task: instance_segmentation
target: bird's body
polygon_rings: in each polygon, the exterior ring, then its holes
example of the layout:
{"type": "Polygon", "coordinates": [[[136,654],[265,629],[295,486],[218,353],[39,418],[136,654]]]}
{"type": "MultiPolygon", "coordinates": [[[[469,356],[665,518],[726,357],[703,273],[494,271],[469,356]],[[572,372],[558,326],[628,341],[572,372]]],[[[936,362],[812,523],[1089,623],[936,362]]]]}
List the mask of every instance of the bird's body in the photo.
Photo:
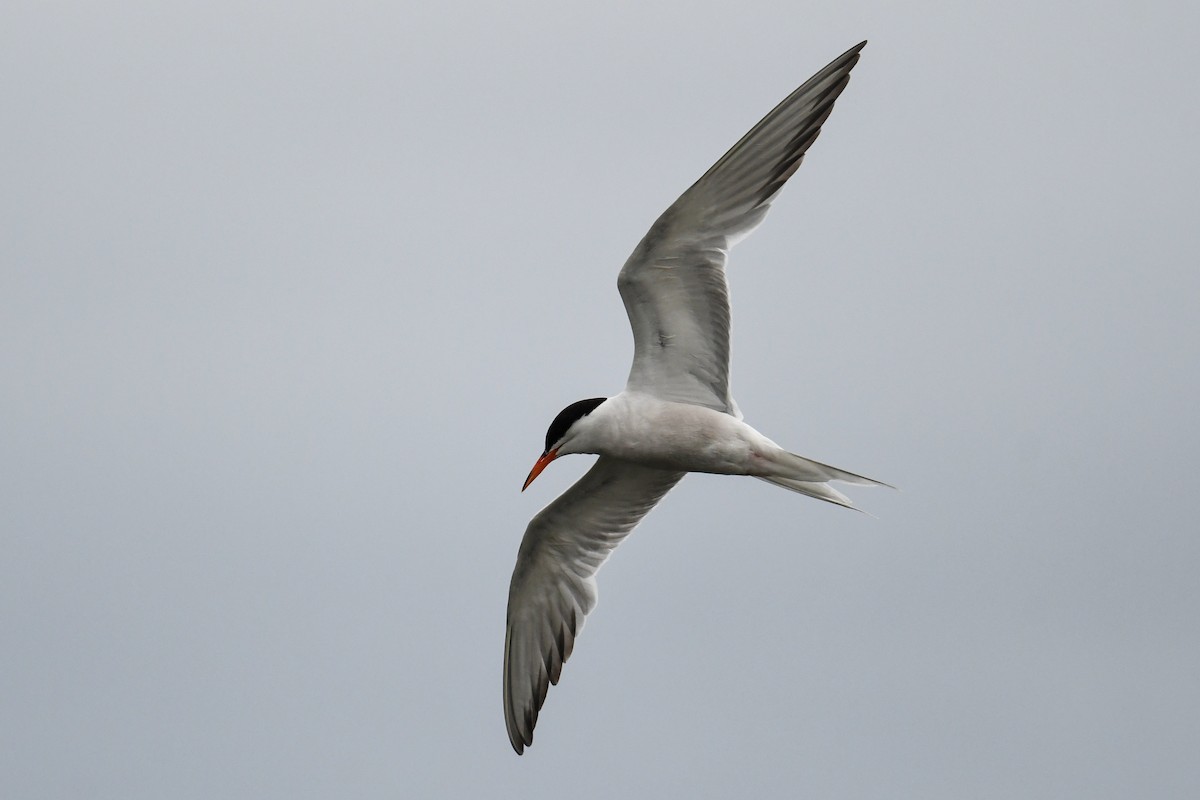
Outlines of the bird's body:
{"type": "Polygon", "coordinates": [[[724,265],[731,246],[761,223],[773,198],[797,168],[846,83],[865,41],[845,53],[787,97],[659,217],[622,268],[617,283],[634,333],[634,358],[625,389],[612,397],[583,400],[566,407],[549,426],[544,451],[526,480],[526,488],[554,458],[589,452],[601,456],[586,475],[532,519],[522,540],[510,587],[504,666],[504,707],[510,741],[518,754],[528,745],[549,684],[557,682],[585,615],[596,605],[595,574],[610,553],[643,517],[688,471],[756,477],[796,492],[852,508],[849,499],[828,485],[831,480],[877,486],[879,482],[788,452],[744,422],[728,386],[730,311],[724,265]]]}
{"type": "MultiPolygon", "coordinates": [[[[819,463],[788,452],[739,418],[701,406],[664,400],[642,392],[625,391],[603,402],[576,423],[576,434],[557,450],[557,457],[570,454],[591,453],[662,470],[757,477],[768,481],[783,480],[804,483],[824,483],[830,480],[873,485],[879,482],[819,463]]],[[[843,497],[841,504],[850,506],[843,497]]]]}
{"type": "Polygon", "coordinates": [[[748,425],[733,416],[701,406],[664,400],[642,392],[626,391],[608,399],[580,421],[579,435],[558,452],[559,456],[572,453],[592,453],[667,470],[738,475],[754,474],[755,462],[772,443],[748,425]]]}

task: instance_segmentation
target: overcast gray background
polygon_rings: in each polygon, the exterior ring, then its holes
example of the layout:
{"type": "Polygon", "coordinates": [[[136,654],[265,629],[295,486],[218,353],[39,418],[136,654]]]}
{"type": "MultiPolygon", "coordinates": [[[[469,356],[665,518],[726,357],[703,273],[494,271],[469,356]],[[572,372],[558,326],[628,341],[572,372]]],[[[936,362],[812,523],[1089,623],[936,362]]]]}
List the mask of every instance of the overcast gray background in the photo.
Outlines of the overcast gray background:
{"type": "Polygon", "coordinates": [[[5,4],[0,14],[2,237],[0,241],[0,794],[7,798],[130,798],[786,796],[888,798],[1186,797],[1200,793],[1198,394],[1198,113],[1195,3],[808,3],[751,1],[605,8],[526,2],[437,9],[426,3],[5,4]],[[809,75],[863,37],[871,40],[823,135],[765,223],[732,257],[735,395],[752,425],[794,450],[903,487],[851,492],[876,520],[747,480],[693,475],[671,494],[601,572],[601,599],[522,759],[511,753],[502,720],[500,670],[507,585],[526,520],[587,468],[588,457],[564,459],[520,495],[550,419],[568,402],[621,389],[632,347],[614,276],[651,221],[762,115],[809,75]]]}

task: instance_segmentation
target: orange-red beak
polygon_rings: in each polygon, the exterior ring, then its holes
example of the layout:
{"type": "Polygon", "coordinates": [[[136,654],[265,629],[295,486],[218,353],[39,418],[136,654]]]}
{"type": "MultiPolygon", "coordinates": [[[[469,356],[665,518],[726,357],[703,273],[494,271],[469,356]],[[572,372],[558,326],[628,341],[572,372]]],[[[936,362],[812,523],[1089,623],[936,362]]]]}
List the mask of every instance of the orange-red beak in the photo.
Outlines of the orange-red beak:
{"type": "Polygon", "coordinates": [[[557,457],[558,449],[548,451],[538,458],[522,487],[522,493],[545,468],[552,461],[557,457]]]}

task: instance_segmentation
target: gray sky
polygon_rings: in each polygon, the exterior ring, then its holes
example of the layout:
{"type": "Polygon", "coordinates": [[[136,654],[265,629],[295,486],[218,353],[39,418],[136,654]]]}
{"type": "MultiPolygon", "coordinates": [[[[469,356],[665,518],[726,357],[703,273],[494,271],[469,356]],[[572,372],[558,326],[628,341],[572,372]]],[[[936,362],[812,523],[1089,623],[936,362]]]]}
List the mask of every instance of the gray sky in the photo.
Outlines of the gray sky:
{"type": "Polygon", "coordinates": [[[5,4],[0,14],[0,168],[4,222],[0,254],[0,796],[16,798],[139,798],[768,796],[973,798],[1178,797],[1200,795],[1200,543],[1194,471],[1200,339],[1195,3],[811,4],[747,1],[734,4],[637,4],[637,10],[522,3],[436,10],[429,4],[5,4]],[[852,491],[875,520],[748,480],[692,475],[662,503],[600,573],[601,598],[522,759],[511,753],[502,722],[500,667],[507,585],[526,520],[587,468],[584,456],[558,461],[526,494],[517,493],[551,419],[567,402],[620,390],[632,351],[615,272],[657,214],[792,88],[863,37],[871,41],[822,136],[762,227],[733,252],[734,392],[750,423],[792,450],[899,485],[903,492],[852,491]]]}

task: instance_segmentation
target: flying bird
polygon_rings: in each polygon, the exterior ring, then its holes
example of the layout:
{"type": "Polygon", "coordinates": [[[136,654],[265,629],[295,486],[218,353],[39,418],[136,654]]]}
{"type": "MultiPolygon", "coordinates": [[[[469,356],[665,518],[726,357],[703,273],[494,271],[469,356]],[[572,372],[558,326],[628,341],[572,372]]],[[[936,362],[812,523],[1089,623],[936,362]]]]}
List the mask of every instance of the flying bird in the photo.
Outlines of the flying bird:
{"type": "Polygon", "coordinates": [[[625,390],[612,397],[581,400],[564,408],[549,425],[544,448],[525,481],[522,491],[556,458],[577,453],[599,454],[598,460],[580,480],[536,515],[526,528],[510,585],[504,658],[503,699],[508,736],[518,755],[529,744],[550,683],[556,684],[585,618],[597,601],[595,574],[610,554],[661,498],[688,472],[746,475],[835,504],[852,507],[848,498],[829,485],[830,480],[863,485],[888,485],[788,452],[744,422],[729,388],[730,314],[725,268],[728,250],[762,222],[772,201],[799,166],[845,87],[865,41],[835,59],[776,106],[658,218],[619,272],[618,287],[634,334],[634,359],[625,390]]]}

